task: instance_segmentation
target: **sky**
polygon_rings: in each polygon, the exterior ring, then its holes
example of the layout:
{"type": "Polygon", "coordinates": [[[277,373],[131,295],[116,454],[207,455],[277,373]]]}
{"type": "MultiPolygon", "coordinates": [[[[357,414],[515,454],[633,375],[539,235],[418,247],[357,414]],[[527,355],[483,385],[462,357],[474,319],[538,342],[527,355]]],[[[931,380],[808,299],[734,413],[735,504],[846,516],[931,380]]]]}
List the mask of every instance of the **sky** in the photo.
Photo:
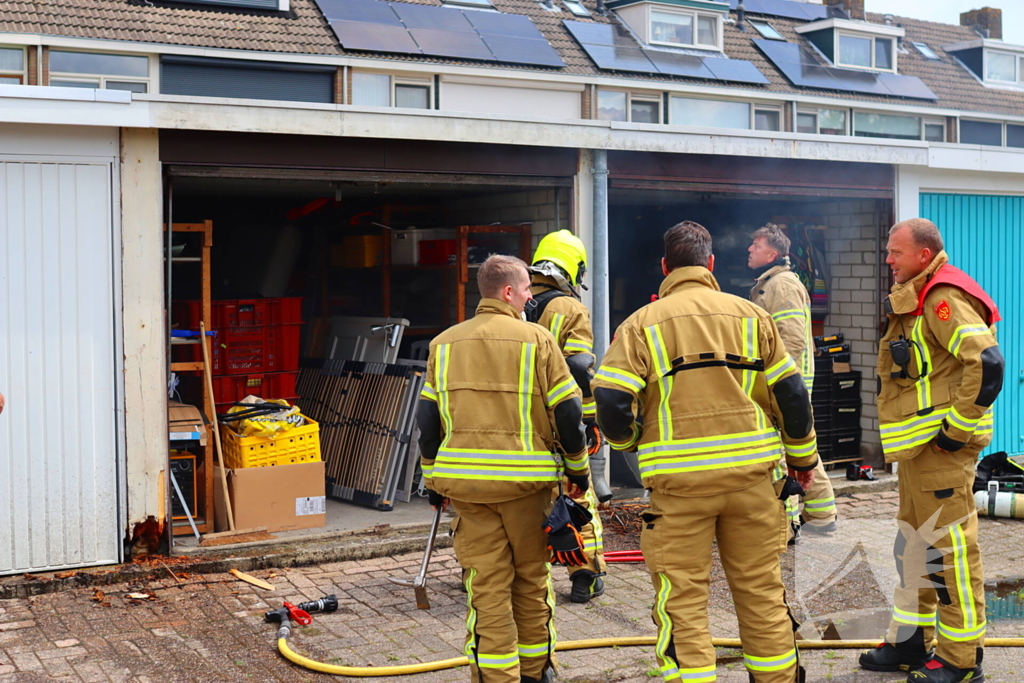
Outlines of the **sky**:
{"type": "Polygon", "coordinates": [[[1008,43],[1024,46],[1024,2],[1020,0],[866,0],[865,7],[868,12],[887,13],[950,24],[959,25],[959,13],[987,6],[1001,8],[1003,12],[1003,40],[1008,43]]]}

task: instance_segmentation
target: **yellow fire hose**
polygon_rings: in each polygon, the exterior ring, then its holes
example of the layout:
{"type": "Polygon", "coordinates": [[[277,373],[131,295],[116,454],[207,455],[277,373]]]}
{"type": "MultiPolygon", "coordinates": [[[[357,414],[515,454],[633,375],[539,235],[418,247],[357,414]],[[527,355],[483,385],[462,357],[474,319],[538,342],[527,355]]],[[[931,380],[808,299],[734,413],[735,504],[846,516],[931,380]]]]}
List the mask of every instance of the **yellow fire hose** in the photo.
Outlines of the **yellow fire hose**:
{"type": "MultiPolygon", "coordinates": [[[[310,659],[293,651],[286,642],[292,627],[284,622],[278,630],[278,650],[285,658],[302,667],[322,673],[353,677],[375,677],[408,675],[436,671],[468,665],[468,658],[464,656],[431,662],[408,665],[373,667],[358,667],[327,664],[310,659]]],[[[653,646],[656,642],[656,636],[639,637],[621,637],[559,642],[556,646],[557,651],[588,649],[610,647],[653,646]]],[[[879,639],[870,640],[826,641],[807,640],[797,641],[800,650],[823,649],[871,649],[878,645],[879,639]]],[[[993,638],[985,640],[985,647],[1024,647],[1024,638],[993,638]]],[[[714,647],[741,648],[740,638],[712,638],[714,647]]]]}

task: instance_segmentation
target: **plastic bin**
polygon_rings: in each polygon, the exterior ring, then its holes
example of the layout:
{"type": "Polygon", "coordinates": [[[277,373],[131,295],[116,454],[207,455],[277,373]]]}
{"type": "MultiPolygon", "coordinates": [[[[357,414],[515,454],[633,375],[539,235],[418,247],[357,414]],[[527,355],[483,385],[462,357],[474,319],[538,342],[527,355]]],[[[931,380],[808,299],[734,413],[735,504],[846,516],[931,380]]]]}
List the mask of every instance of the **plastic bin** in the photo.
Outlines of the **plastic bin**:
{"type": "Polygon", "coordinates": [[[230,469],[287,465],[321,461],[321,455],[318,423],[306,418],[307,424],[284,433],[280,437],[273,439],[255,436],[249,437],[240,437],[229,425],[221,425],[221,438],[225,465],[230,469]]]}
{"type": "Polygon", "coordinates": [[[456,262],[457,252],[457,241],[454,239],[443,239],[439,240],[425,240],[420,242],[419,247],[420,251],[419,262],[422,265],[451,265],[456,262]]]}
{"type": "MultiPolygon", "coordinates": [[[[261,374],[271,372],[292,372],[299,369],[301,323],[250,327],[235,327],[215,330],[217,334],[212,338],[211,371],[213,375],[261,374]]],[[[177,360],[202,361],[202,349],[199,344],[177,347],[182,355],[177,360]]]]}
{"type": "MultiPolygon", "coordinates": [[[[212,301],[211,312],[212,319],[210,329],[215,329],[303,323],[301,311],[303,297],[276,298],[212,301]]],[[[201,319],[201,301],[179,301],[174,303],[174,322],[182,329],[197,330],[201,319]]]]}
{"type": "Polygon", "coordinates": [[[840,459],[858,458],[860,454],[861,430],[825,430],[817,434],[819,458],[824,462],[828,462],[840,459]]]}
{"type": "Polygon", "coordinates": [[[390,231],[391,247],[391,264],[396,265],[415,265],[421,263],[421,253],[420,246],[423,241],[446,240],[454,240],[456,236],[456,230],[451,228],[410,228],[410,229],[390,231]]]}
{"type": "Polygon", "coordinates": [[[222,406],[227,406],[250,395],[256,395],[266,400],[279,399],[294,401],[297,397],[296,383],[299,371],[290,372],[247,374],[217,376],[213,378],[213,386],[215,399],[218,409],[222,406]]]}

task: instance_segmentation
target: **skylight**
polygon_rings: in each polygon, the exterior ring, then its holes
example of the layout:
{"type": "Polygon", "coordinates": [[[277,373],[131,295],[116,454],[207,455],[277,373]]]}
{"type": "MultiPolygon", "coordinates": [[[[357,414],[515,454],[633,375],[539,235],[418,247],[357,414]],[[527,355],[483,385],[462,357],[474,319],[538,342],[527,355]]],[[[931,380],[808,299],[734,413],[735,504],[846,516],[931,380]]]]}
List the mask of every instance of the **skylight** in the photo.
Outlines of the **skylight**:
{"type": "Polygon", "coordinates": [[[581,3],[576,0],[562,0],[567,9],[576,16],[581,17],[589,17],[590,13],[581,3]]]}
{"type": "Polygon", "coordinates": [[[767,39],[778,40],[785,40],[785,38],[773,27],[768,23],[761,21],[752,21],[749,22],[761,36],[767,39]]]}
{"type": "Polygon", "coordinates": [[[930,60],[940,60],[939,56],[926,44],[921,42],[914,42],[913,44],[916,49],[926,58],[930,60]]]}

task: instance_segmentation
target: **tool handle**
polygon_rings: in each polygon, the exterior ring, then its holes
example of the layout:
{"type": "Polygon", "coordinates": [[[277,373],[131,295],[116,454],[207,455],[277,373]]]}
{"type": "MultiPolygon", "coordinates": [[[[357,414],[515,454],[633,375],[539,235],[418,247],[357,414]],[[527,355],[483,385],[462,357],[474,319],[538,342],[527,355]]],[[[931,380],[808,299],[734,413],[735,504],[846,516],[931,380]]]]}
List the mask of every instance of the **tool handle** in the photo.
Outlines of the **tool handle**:
{"type": "Polygon", "coordinates": [[[442,514],[442,506],[437,506],[431,526],[430,532],[419,575],[421,580],[425,576],[434,545],[442,514]]]}
{"type": "Polygon", "coordinates": [[[323,612],[328,613],[335,612],[338,608],[339,604],[336,596],[332,594],[314,601],[303,602],[298,605],[298,609],[302,610],[308,613],[312,613],[323,612]]]}

